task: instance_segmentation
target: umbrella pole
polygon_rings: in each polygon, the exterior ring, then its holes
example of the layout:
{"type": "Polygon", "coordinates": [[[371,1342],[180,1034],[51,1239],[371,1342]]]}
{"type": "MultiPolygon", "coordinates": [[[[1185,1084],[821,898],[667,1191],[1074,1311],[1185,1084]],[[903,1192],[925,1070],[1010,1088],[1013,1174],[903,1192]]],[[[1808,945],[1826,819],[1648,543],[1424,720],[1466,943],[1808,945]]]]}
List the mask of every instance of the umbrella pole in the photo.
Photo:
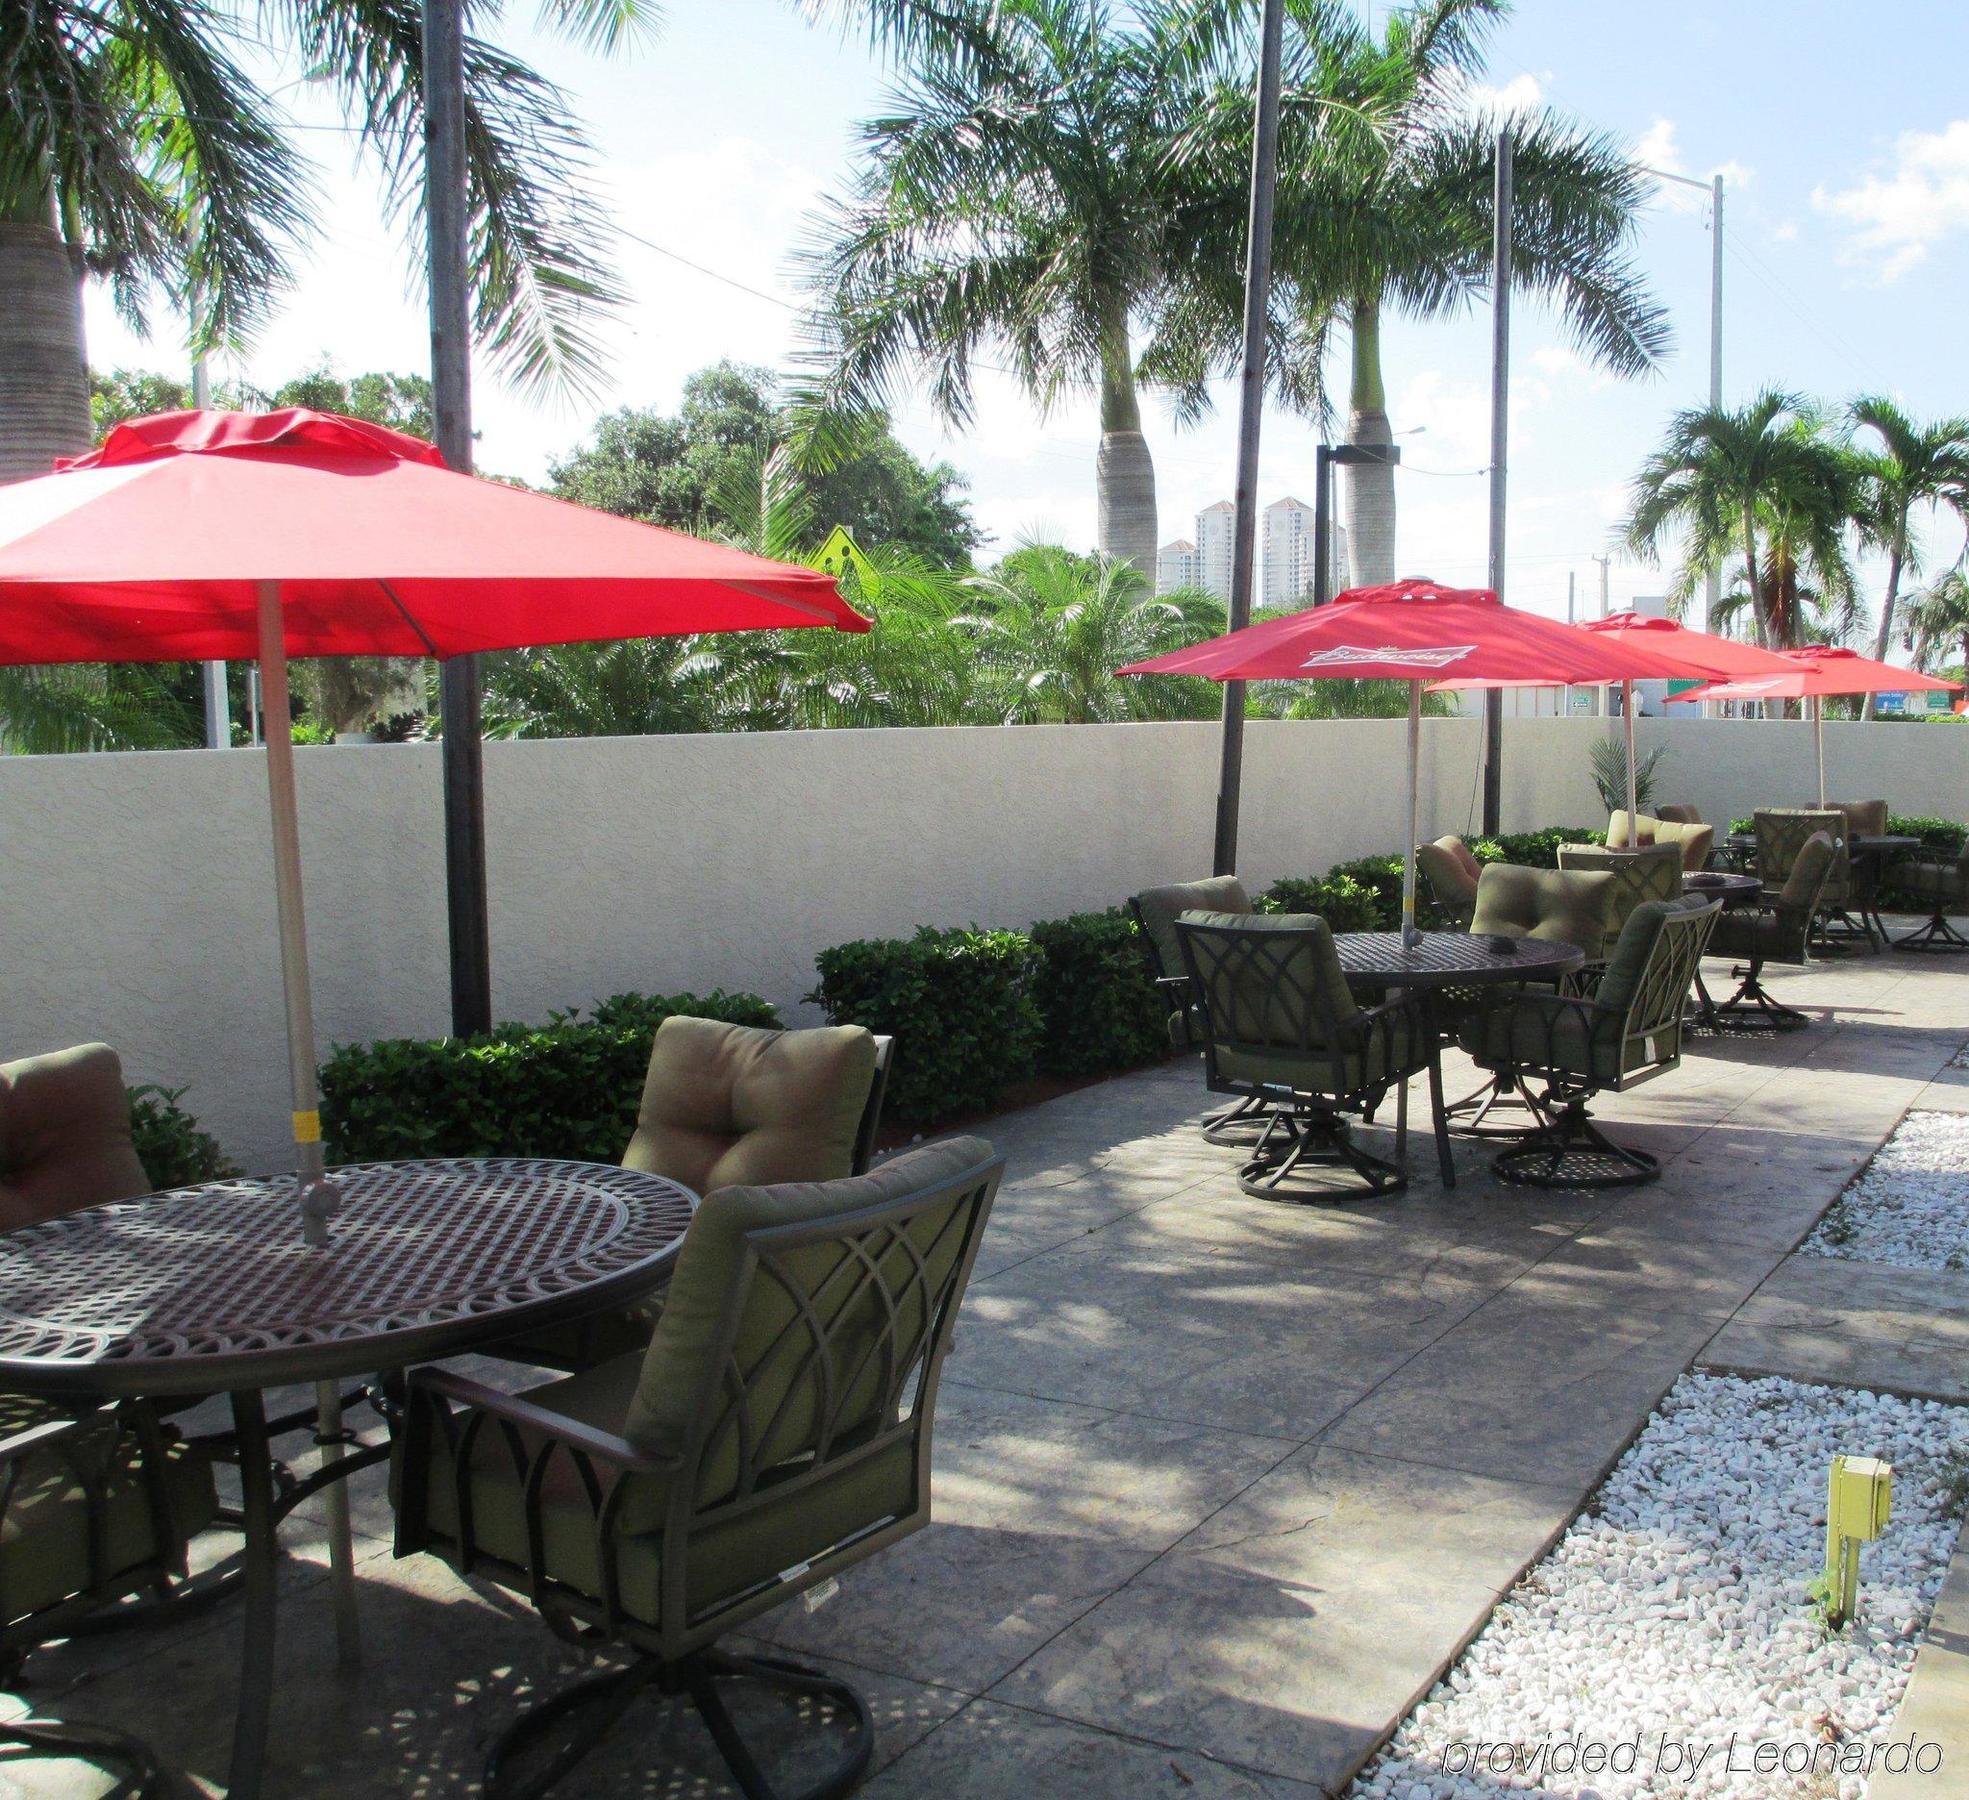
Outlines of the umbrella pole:
{"type": "Polygon", "coordinates": [[[1407,828],[1405,845],[1401,931],[1404,948],[1418,941],[1420,934],[1416,924],[1416,842],[1418,831],[1418,769],[1422,683],[1412,680],[1409,684],[1409,705],[1407,731],[1407,828]]]}
{"type": "Polygon", "coordinates": [[[1817,767],[1819,808],[1824,811],[1826,804],[1826,791],[1823,728],[1823,696],[1813,696],[1813,714],[1817,767]]]}
{"type": "MultiPolygon", "coordinates": [[[[326,1247],[337,1195],[325,1172],[319,1120],[315,1052],[306,943],[288,676],[279,583],[258,583],[259,656],[267,723],[265,738],[273,832],[277,908],[288,1041],[293,1132],[304,1237],[310,1246],[326,1247]]],[[[345,1483],[330,1480],[325,1489],[339,1658],[347,1666],[359,1657],[348,1495],[345,1483]]],[[[344,1449],[339,1385],[327,1380],[317,1384],[317,1437],[324,1470],[340,1460],[344,1449]]]]}
{"type": "Polygon", "coordinates": [[[1627,799],[1629,818],[1629,847],[1638,847],[1639,839],[1637,788],[1637,773],[1635,757],[1634,712],[1634,685],[1632,680],[1624,680],[1623,685],[1623,705],[1627,799]]]}

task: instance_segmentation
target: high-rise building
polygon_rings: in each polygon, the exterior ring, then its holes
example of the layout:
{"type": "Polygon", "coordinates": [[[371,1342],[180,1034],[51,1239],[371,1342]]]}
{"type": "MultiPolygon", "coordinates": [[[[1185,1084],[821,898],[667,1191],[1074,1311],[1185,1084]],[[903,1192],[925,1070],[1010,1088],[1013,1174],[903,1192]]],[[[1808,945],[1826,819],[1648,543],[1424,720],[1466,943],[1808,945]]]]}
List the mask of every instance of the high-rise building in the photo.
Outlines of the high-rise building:
{"type": "Polygon", "coordinates": [[[1204,508],[1196,515],[1195,532],[1196,583],[1228,604],[1231,594],[1235,509],[1230,501],[1220,501],[1204,508]]]}
{"type": "Polygon", "coordinates": [[[1335,597],[1349,586],[1348,533],[1344,526],[1335,521],[1329,525],[1329,569],[1328,594],[1335,597]]]}
{"type": "Polygon", "coordinates": [[[1296,610],[1310,597],[1315,586],[1314,509],[1289,496],[1276,501],[1265,509],[1263,539],[1263,577],[1260,604],[1269,609],[1296,610]]]}
{"type": "Polygon", "coordinates": [[[1156,592],[1160,594],[1197,586],[1199,581],[1197,549],[1193,543],[1185,539],[1178,539],[1161,547],[1157,555],[1156,592]]]}

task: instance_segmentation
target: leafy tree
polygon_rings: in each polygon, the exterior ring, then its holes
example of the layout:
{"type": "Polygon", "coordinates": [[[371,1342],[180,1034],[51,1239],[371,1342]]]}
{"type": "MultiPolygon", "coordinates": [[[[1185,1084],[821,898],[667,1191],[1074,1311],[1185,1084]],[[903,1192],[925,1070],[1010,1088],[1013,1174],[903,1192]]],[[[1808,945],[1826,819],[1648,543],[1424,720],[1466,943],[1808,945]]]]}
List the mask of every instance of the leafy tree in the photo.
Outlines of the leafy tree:
{"type": "MultiPolygon", "coordinates": [[[[1900,585],[1904,573],[1920,571],[1920,546],[1913,536],[1912,515],[1919,506],[1952,505],[1958,516],[1969,520],[1969,418],[1957,416],[1920,425],[1889,396],[1869,395],[1856,399],[1847,410],[1856,432],[1871,433],[1880,448],[1864,460],[1864,510],[1868,527],[1888,551],[1888,572],[1875,639],[1875,657],[1884,660],[1891,644],[1900,585]]],[[[1866,695],[1860,717],[1873,717],[1876,696],[1866,695]]]]}
{"type": "Polygon", "coordinates": [[[1955,679],[1969,679],[1969,578],[1959,564],[1944,574],[1929,589],[1914,598],[1909,605],[1907,623],[1914,635],[1913,658],[1916,667],[1926,668],[1938,646],[1953,646],[1962,664],[1952,672],[1955,679]]]}
{"type": "Polygon", "coordinates": [[[37,754],[188,747],[202,741],[202,721],[195,707],[171,678],[182,666],[116,665],[0,666],[0,753],[37,754]]]}
{"type": "MultiPolygon", "coordinates": [[[[91,433],[77,268],[109,281],[121,311],[140,327],[159,297],[188,321],[195,354],[245,342],[291,278],[294,246],[319,222],[317,194],[285,120],[236,60],[241,44],[259,37],[246,10],[185,0],[46,0],[0,10],[0,222],[0,307],[55,323],[56,329],[0,338],[0,478],[43,472],[51,456],[84,448],[91,433]]],[[[526,386],[572,390],[592,382],[598,370],[595,318],[623,297],[596,250],[608,239],[607,218],[586,190],[588,151],[577,116],[556,86],[496,44],[469,34],[465,47],[467,183],[476,335],[508,374],[526,386]]],[[[422,261],[421,10],[414,5],[282,0],[258,24],[337,95],[385,181],[390,209],[422,261]]],[[[546,25],[597,51],[623,46],[656,16],[645,0],[546,0],[546,25]]]]}
{"type": "MultiPolygon", "coordinates": [[[[756,482],[763,461],[788,440],[789,420],[769,371],[723,362],[689,377],[676,416],[628,407],[599,419],[591,440],[551,471],[552,489],[566,499],[681,530],[723,535],[740,530],[749,502],[732,509],[731,495],[756,482]]],[[[876,420],[841,455],[822,467],[785,461],[785,477],[805,495],[810,515],[807,534],[773,554],[801,549],[842,524],[864,545],[893,544],[931,563],[966,565],[980,538],[962,495],[964,479],[947,464],[923,465],[876,420]]]]}
{"type": "Polygon", "coordinates": [[[434,399],[431,380],[420,374],[369,372],[345,380],[333,374],[325,364],[279,386],[269,397],[252,396],[257,405],[268,408],[303,407],[357,418],[429,441],[435,438],[434,399]]]}
{"type": "Polygon", "coordinates": [[[1688,409],[1673,416],[1663,445],[1647,459],[1636,479],[1624,534],[1630,550],[1647,561],[1658,562],[1664,540],[1679,533],[1681,550],[1668,595],[1678,616],[1711,566],[1733,568],[1737,586],[1724,600],[1725,617],[1746,612],[1757,641],[1766,647],[1793,647],[1826,630],[1843,637],[1857,620],[1857,602],[1846,537],[1860,506],[1859,463],[1830,433],[1824,417],[1799,395],[1766,388],[1740,409],[1688,409]]]}

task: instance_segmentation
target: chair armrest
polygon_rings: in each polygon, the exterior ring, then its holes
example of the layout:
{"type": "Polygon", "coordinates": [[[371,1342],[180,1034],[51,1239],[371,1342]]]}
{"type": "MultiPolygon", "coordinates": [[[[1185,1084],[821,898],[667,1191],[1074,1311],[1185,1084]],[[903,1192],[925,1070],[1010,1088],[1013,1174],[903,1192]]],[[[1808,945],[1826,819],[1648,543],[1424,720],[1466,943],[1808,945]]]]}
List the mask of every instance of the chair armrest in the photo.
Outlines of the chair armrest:
{"type": "Polygon", "coordinates": [[[674,1473],[681,1465],[681,1459],[649,1452],[623,1437],[603,1431],[513,1395],[441,1369],[427,1367],[413,1372],[409,1383],[414,1390],[443,1397],[467,1408],[484,1412],[627,1473],[644,1474],[674,1473]]]}
{"type": "Polygon", "coordinates": [[[1174,1007],[1187,1006],[1192,994],[1192,983],[1187,975],[1155,977],[1154,986],[1164,993],[1165,1000],[1174,1007]]]}

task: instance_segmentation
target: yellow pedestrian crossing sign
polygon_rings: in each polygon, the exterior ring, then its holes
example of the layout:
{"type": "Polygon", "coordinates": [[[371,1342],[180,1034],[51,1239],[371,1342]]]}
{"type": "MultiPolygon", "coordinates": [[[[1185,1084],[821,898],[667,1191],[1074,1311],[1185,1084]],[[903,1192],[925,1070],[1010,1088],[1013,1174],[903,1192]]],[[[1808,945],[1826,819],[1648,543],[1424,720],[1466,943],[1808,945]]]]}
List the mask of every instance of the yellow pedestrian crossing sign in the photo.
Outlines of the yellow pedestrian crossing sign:
{"type": "Polygon", "coordinates": [[[859,570],[867,566],[867,558],[845,526],[836,525],[813,557],[814,566],[839,579],[851,566],[859,570]]]}

